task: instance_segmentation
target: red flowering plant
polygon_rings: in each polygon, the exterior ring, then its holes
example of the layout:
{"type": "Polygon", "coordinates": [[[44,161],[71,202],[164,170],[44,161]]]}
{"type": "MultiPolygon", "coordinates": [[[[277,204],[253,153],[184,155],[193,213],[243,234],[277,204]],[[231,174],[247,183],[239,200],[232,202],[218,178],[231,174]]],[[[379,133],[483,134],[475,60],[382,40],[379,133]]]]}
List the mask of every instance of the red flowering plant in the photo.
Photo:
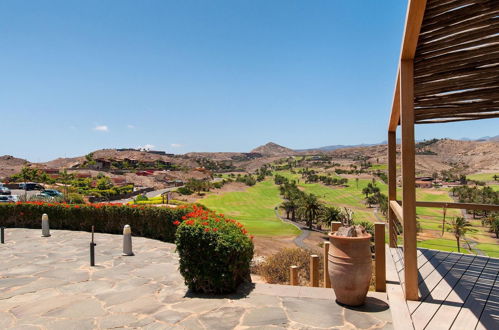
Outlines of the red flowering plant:
{"type": "Polygon", "coordinates": [[[0,226],[23,228],[41,228],[41,217],[44,213],[48,214],[51,228],[82,231],[90,231],[93,224],[97,232],[116,234],[122,233],[124,225],[129,224],[132,228],[134,235],[156,239],[173,243],[177,226],[173,223],[193,210],[191,205],[175,208],[166,208],[146,206],[124,205],[117,203],[79,204],[70,204],[51,202],[29,201],[31,202],[0,203],[0,226]]]}
{"type": "Polygon", "coordinates": [[[214,294],[221,294],[234,292],[241,283],[250,281],[250,263],[253,257],[253,245],[252,238],[240,223],[223,215],[205,209],[199,206],[194,205],[193,210],[174,223],[178,225],[175,241],[180,258],[180,271],[189,289],[195,292],[214,294]]]}

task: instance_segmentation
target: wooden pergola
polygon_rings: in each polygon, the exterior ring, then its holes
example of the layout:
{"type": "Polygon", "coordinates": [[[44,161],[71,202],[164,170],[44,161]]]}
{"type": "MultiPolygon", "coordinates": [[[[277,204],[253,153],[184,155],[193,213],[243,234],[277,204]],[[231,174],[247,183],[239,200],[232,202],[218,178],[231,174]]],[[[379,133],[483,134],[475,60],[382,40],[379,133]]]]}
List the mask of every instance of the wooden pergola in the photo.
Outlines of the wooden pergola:
{"type": "Polygon", "coordinates": [[[403,241],[405,272],[405,297],[409,300],[418,300],[418,280],[416,226],[416,206],[425,207],[476,209],[499,211],[499,205],[492,205],[438,202],[416,202],[415,179],[415,143],[414,128],[415,124],[440,123],[491,118],[499,118],[499,0],[409,0],[405,27],[393,101],[388,130],[389,208],[390,247],[397,247],[397,222],[403,226],[403,241]],[[402,202],[397,202],[396,183],[396,129],[401,125],[401,150],[402,202]]]}

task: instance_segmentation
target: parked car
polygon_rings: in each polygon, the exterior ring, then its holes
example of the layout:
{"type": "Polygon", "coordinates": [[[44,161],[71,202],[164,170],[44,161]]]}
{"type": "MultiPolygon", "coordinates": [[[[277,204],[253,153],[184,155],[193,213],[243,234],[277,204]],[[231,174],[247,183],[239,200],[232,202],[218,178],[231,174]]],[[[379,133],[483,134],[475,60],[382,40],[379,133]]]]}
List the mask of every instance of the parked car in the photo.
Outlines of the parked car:
{"type": "Polygon", "coordinates": [[[12,202],[10,198],[10,196],[4,195],[0,195],[0,203],[7,203],[12,202]]]}
{"type": "Polygon", "coordinates": [[[19,196],[17,195],[11,195],[9,196],[8,196],[11,202],[18,202],[19,200],[19,196]]]}
{"type": "Polygon", "coordinates": [[[40,194],[52,197],[62,197],[63,195],[60,191],[53,189],[43,189],[40,194]]]}
{"type": "Polygon", "coordinates": [[[29,182],[25,182],[27,183],[20,183],[19,185],[19,189],[30,191],[31,190],[43,190],[44,188],[43,186],[37,183],[29,182]]]}
{"type": "Polygon", "coordinates": [[[11,195],[11,193],[10,189],[2,185],[0,185],[0,195],[11,195]]]}

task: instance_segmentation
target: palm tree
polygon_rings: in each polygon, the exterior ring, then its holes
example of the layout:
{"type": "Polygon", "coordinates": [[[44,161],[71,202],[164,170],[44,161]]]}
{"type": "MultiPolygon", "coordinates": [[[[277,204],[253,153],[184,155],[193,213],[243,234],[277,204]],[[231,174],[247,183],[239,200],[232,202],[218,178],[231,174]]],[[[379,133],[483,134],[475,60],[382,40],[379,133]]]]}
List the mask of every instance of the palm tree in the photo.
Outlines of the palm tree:
{"type": "Polygon", "coordinates": [[[333,206],[323,206],[318,217],[318,219],[322,222],[326,224],[329,224],[334,221],[338,221],[340,218],[341,211],[337,208],[333,206]]]}
{"type": "Polygon", "coordinates": [[[457,218],[451,220],[448,226],[447,231],[453,233],[456,239],[457,243],[458,252],[460,252],[460,239],[465,237],[465,234],[470,231],[474,231],[472,228],[472,224],[467,220],[463,217],[455,217],[457,218]]]}
{"type": "Polygon", "coordinates": [[[299,214],[306,219],[307,225],[311,230],[314,221],[317,217],[321,210],[322,206],[320,202],[316,196],[312,194],[307,194],[303,196],[300,202],[301,205],[298,209],[299,214]]]}
{"type": "Polygon", "coordinates": [[[295,212],[294,211],[296,208],[296,204],[291,200],[286,200],[281,204],[281,208],[286,212],[286,219],[287,219],[291,218],[289,217],[291,212],[295,212]]]}

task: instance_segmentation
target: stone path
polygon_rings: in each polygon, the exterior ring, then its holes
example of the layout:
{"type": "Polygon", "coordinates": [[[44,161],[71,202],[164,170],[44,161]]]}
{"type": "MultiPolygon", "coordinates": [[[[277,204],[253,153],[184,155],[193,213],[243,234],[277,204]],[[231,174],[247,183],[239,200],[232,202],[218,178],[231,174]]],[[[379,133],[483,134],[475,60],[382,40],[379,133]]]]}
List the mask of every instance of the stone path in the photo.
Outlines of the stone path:
{"type": "Polygon", "coordinates": [[[178,260],[174,245],[153,240],[135,237],[133,241],[135,256],[129,257],[121,256],[121,245],[122,237],[118,235],[96,234],[96,267],[90,267],[88,254],[90,234],[85,232],[53,231],[51,238],[42,238],[40,230],[10,229],[6,230],[6,244],[0,245],[0,329],[89,329],[112,328],[169,329],[275,329],[279,328],[306,329],[339,328],[343,329],[364,328],[392,328],[390,311],[383,295],[369,296],[367,305],[360,309],[347,309],[335,304],[333,290],[327,289],[261,284],[245,286],[236,294],[221,297],[201,296],[188,292],[178,271],[178,260]]]}

